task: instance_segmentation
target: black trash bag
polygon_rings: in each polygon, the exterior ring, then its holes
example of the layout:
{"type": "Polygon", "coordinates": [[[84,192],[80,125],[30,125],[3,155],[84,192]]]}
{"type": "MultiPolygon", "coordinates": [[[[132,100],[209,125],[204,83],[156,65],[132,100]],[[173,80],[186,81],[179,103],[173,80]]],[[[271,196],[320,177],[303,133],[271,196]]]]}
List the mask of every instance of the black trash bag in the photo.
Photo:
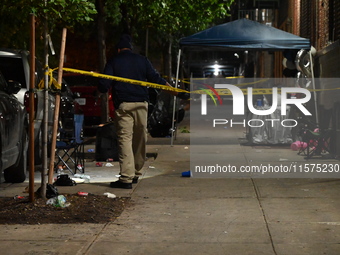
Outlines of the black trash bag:
{"type": "MultiPolygon", "coordinates": [[[[58,189],[52,184],[46,184],[46,198],[50,198],[57,197],[59,194],[58,189]]],[[[37,194],[41,194],[41,187],[39,187],[37,191],[37,194]]]]}
{"type": "Polygon", "coordinates": [[[54,183],[54,185],[59,186],[75,186],[76,184],[76,182],[70,178],[69,177],[67,174],[64,174],[57,176],[57,180],[54,183]]]}
{"type": "MultiPolygon", "coordinates": [[[[158,94],[157,98],[157,102],[150,107],[149,108],[151,111],[149,115],[148,122],[148,131],[152,137],[165,137],[171,135],[172,121],[173,103],[173,96],[166,92],[163,91],[158,94]]],[[[184,109],[179,109],[175,115],[176,120],[176,124],[180,123],[184,117],[184,109]]]]}

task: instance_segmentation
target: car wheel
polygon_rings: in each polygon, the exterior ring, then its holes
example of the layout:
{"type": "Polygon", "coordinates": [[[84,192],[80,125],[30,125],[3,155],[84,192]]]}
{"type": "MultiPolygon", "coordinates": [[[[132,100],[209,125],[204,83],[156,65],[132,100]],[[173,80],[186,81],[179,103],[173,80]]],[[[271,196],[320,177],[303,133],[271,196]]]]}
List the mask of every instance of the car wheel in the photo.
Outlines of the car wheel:
{"type": "Polygon", "coordinates": [[[28,138],[26,130],[24,130],[22,136],[22,138],[20,142],[19,155],[16,164],[10,167],[4,171],[4,178],[6,182],[15,183],[19,183],[24,182],[26,178],[27,166],[27,156],[28,138]]]}

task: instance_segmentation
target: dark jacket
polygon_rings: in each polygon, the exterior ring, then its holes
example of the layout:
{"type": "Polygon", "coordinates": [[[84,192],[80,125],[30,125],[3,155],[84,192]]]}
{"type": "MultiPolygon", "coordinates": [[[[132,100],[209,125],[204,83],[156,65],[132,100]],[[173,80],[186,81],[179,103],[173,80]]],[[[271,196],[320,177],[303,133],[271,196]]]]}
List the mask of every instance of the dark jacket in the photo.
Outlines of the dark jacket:
{"type": "MultiPolygon", "coordinates": [[[[149,60],[145,57],[135,53],[129,50],[122,50],[119,54],[108,61],[106,65],[104,70],[104,74],[137,80],[150,82],[164,85],[166,84],[166,80],[162,78],[159,74],[153,67],[149,60]]],[[[116,108],[118,108],[120,103],[125,102],[138,102],[149,101],[149,96],[147,87],[133,84],[105,79],[100,79],[100,82],[98,86],[98,90],[103,93],[106,93],[112,85],[114,99],[114,103],[116,108]]]]}

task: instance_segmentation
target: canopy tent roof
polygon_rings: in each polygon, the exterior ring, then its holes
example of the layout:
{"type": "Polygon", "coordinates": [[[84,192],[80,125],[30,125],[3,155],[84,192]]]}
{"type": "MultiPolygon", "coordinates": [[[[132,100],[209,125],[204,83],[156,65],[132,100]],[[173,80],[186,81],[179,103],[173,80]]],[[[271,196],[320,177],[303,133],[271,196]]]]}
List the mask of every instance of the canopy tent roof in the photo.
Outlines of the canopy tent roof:
{"type": "Polygon", "coordinates": [[[246,19],[241,19],[215,26],[192,35],[181,39],[180,42],[180,46],[192,46],[215,47],[225,47],[234,49],[253,50],[277,50],[294,49],[298,50],[303,49],[310,49],[310,40],[295,35],[273,27],[262,24],[258,22],[246,19]]]}

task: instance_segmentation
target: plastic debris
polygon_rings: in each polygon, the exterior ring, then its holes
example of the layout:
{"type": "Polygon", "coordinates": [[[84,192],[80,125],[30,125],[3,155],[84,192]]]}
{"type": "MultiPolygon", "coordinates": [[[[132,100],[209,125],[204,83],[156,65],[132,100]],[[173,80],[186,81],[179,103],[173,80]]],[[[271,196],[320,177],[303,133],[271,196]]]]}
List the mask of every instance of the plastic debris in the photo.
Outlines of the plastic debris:
{"type": "Polygon", "coordinates": [[[58,176],[64,174],[63,170],[64,170],[62,165],[59,165],[57,169],[57,174],[58,176]]]}
{"type": "Polygon", "coordinates": [[[49,205],[47,204],[54,205],[56,207],[60,207],[64,208],[70,206],[70,205],[71,204],[66,202],[66,197],[63,195],[59,195],[56,197],[54,197],[47,200],[46,204],[49,205]]]}
{"type": "Polygon", "coordinates": [[[96,165],[96,167],[102,167],[103,165],[103,163],[99,162],[97,162],[96,165]]]}
{"type": "Polygon", "coordinates": [[[17,195],[13,197],[15,198],[13,199],[23,199],[25,197],[17,195]]]}
{"type": "Polygon", "coordinates": [[[113,167],[114,165],[110,163],[106,163],[106,165],[104,166],[109,167],[113,167]]]}
{"type": "Polygon", "coordinates": [[[88,193],[86,192],[78,192],[77,194],[80,196],[88,196],[88,193]]]}
{"type": "Polygon", "coordinates": [[[182,172],[182,177],[191,177],[191,172],[189,171],[186,171],[182,172]]]}
{"type": "Polygon", "coordinates": [[[85,181],[85,180],[80,178],[71,178],[74,182],[78,184],[86,182],[85,181]]]}
{"type": "Polygon", "coordinates": [[[149,166],[150,169],[154,169],[156,167],[152,166],[149,166]]]}
{"type": "Polygon", "coordinates": [[[301,149],[306,149],[308,145],[307,143],[299,141],[295,141],[297,142],[293,142],[290,147],[292,147],[290,148],[294,151],[297,151],[301,149]]]}
{"type": "Polygon", "coordinates": [[[103,194],[109,198],[116,198],[116,195],[108,192],[107,192],[103,194]]]}
{"type": "Polygon", "coordinates": [[[95,150],[93,149],[88,149],[88,152],[91,153],[95,152],[95,150]]]}
{"type": "Polygon", "coordinates": [[[89,175],[81,174],[75,174],[74,177],[77,178],[84,179],[84,181],[85,183],[89,183],[91,178],[89,175]]]}
{"type": "Polygon", "coordinates": [[[109,158],[105,161],[109,162],[113,162],[114,160],[111,158],[109,158]]]}

